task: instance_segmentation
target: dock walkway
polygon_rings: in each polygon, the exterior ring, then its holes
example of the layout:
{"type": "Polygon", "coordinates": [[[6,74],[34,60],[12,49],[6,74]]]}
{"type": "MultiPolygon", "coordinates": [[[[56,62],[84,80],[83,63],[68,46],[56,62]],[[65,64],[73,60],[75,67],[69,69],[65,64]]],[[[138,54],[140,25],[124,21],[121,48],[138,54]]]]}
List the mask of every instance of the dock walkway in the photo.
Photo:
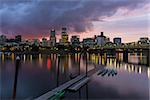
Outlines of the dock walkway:
{"type": "MultiPolygon", "coordinates": [[[[55,95],[55,94],[68,88],[77,82],[86,77],[86,74],[82,74],[73,79],[63,84],[56,88],[55,88],[52,90],[34,99],[35,100],[46,100],[55,95]]],[[[95,73],[102,68],[104,67],[99,66],[95,68],[89,71],[88,70],[87,76],[89,77],[93,75],[95,73]]]]}

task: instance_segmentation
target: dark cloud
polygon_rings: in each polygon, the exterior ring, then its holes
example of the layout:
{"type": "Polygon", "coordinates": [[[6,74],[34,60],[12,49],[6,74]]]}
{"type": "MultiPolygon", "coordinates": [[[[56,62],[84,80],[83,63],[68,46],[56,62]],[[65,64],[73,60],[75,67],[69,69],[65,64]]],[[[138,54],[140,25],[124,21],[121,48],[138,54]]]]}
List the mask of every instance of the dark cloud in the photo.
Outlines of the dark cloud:
{"type": "Polygon", "coordinates": [[[42,33],[48,33],[50,28],[54,28],[60,31],[61,27],[66,26],[69,30],[71,32],[85,32],[91,30],[93,27],[92,21],[102,21],[103,18],[111,16],[112,16],[119,8],[132,10],[143,6],[144,5],[149,1],[147,0],[69,0],[39,0],[1,0],[0,9],[0,26],[1,30],[0,31],[5,34],[15,33],[16,34],[30,34],[34,36],[36,34],[37,36],[42,33]]]}

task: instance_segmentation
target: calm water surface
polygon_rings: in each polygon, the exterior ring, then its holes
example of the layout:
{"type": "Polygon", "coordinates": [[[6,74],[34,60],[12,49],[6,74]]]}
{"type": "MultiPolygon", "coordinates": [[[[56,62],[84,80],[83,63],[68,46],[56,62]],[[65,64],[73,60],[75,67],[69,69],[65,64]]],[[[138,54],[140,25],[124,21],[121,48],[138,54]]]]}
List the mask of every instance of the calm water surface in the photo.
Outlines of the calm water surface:
{"type": "MultiPolygon", "coordinates": [[[[4,53],[0,53],[0,64],[1,76],[0,89],[1,99],[5,100],[6,99],[10,99],[14,98],[19,99],[23,99],[32,97],[36,97],[64,83],[70,79],[69,75],[71,74],[76,75],[80,74],[85,73],[86,68],[85,66],[86,62],[86,58],[82,55],[80,60],[79,54],[58,56],[57,54],[52,54],[24,55],[21,56],[21,65],[17,70],[15,66],[15,54],[5,55],[4,53]]],[[[118,72],[117,76],[112,77],[108,77],[107,75],[103,77],[96,74],[93,75],[89,83],[81,88],[78,92],[70,92],[66,91],[64,99],[111,99],[123,99],[130,100],[128,99],[138,100],[136,99],[145,100],[149,100],[149,92],[150,70],[150,66],[138,65],[139,64],[145,64],[147,63],[145,55],[133,54],[129,54],[128,63],[124,63],[123,60],[122,54],[118,54],[117,58],[106,58],[105,56],[101,57],[100,55],[91,54],[90,56],[88,53],[87,57],[88,67],[88,71],[96,67],[95,65],[105,65],[105,67],[112,69],[116,69],[118,72]]]]}

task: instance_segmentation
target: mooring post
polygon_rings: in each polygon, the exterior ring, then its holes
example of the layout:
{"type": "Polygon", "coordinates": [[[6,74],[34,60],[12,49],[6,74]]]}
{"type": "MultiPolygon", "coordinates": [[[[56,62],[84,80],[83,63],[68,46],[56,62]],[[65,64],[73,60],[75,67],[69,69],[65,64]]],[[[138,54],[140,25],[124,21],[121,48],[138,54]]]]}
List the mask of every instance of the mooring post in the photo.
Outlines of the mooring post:
{"type": "Polygon", "coordinates": [[[59,85],[59,76],[60,64],[60,53],[58,56],[58,62],[57,75],[57,88],[59,85]]]}
{"type": "Polygon", "coordinates": [[[17,55],[16,60],[15,72],[15,76],[13,90],[13,100],[17,99],[16,98],[16,94],[17,84],[18,73],[18,71],[20,64],[20,57],[18,56],[17,55]]]}
{"type": "Polygon", "coordinates": [[[87,66],[88,68],[87,63],[87,51],[86,54],[86,76],[87,78],[87,73],[88,69],[87,66]]]}
{"type": "Polygon", "coordinates": [[[123,51],[123,58],[124,62],[128,62],[128,49],[127,49],[123,51]]]}

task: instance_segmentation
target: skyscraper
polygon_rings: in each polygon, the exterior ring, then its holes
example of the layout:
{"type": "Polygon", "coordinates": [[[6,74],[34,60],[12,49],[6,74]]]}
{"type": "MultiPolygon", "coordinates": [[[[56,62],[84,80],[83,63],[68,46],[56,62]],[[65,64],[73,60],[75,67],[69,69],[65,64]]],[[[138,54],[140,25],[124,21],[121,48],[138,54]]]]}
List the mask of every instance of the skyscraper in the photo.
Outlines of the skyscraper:
{"type": "Polygon", "coordinates": [[[71,45],[74,46],[79,46],[80,45],[79,36],[75,35],[71,37],[71,45]]]}
{"type": "Polygon", "coordinates": [[[5,44],[6,40],[7,39],[5,35],[1,35],[0,38],[0,44],[5,44]]]}
{"type": "Polygon", "coordinates": [[[56,33],[54,29],[52,29],[50,33],[50,46],[54,47],[56,44],[56,35],[55,37],[56,33]]]}
{"type": "Polygon", "coordinates": [[[42,46],[45,47],[47,46],[47,39],[46,38],[42,38],[42,46]]]}
{"type": "Polygon", "coordinates": [[[105,37],[103,32],[102,31],[100,36],[99,34],[96,38],[96,44],[100,46],[106,45],[105,44],[108,39],[107,40],[106,35],[105,37]]]}
{"type": "Polygon", "coordinates": [[[64,28],[62,28],[61,39],[61,41],[60,41],[62,45],[68,45],[69,41],[68,43],[68,35],[66,31],[67,30],[64,26],[64,28]]]}
{"type": "Polygon", "coordinates": [[[17,35],[16,37],[15,35],[15,41],[19,43],[20,42],[22,41],[22,36],[21,35],[17,35]]]}
{"type": "Polygon", "coordinates": [[[117,37],[113,39],[113,42],[118,45],[122,44],[121,43],[121,38],[119,37],[117,37]]]}

